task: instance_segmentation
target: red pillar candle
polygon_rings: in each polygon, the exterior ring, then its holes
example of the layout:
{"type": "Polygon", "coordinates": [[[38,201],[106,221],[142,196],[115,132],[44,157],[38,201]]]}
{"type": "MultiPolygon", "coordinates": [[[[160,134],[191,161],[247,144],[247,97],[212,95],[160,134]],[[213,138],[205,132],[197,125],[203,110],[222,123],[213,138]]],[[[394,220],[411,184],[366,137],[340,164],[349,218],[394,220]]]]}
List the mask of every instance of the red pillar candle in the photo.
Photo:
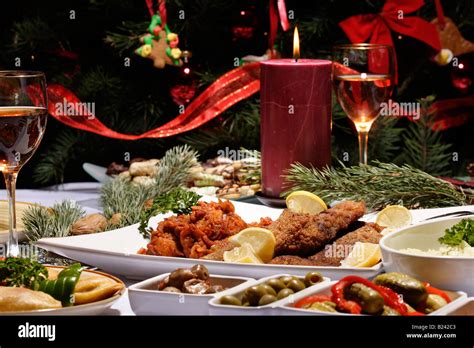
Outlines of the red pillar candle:
{"type": "Polygon", "coordinates": [[[330,165],[331,157],[331,61],[325,60],[295,59],[277,59],[261,62],[261,142],[262,168],[262,187],[263,195],[270,197],[278,197],[283,190],[282,185],[284,181],[282,176],[292,163],[299,162],[305,165],[312,165],[319,168],[330,165]]]}

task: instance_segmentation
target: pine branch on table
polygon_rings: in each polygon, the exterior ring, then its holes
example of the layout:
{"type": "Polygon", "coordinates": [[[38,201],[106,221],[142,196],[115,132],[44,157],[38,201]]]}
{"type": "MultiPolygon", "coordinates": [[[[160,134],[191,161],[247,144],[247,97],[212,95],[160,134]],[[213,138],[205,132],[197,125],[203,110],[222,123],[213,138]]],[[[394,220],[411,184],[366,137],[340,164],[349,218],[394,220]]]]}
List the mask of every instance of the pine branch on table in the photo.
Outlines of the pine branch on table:
{"type": "Polygon", "coordinates": [[[55,204],[51,209],[43,206],[35,205],[29,208],[23,213],[22,220],[25,227],[25,234],[29,241],[34,242],[42,238],[57,237],[64,237],[69,235],[71,227],[74,222],[85,215],[84,209],[74,202],[69,200],[65,200],[55,204]]]}
{"type": "Polygon", "coordinates": [[[116,213],[120,213],[120,225],[115,227],[121,227],[133,224],[139,222],[143,206],[147,200],[152,199],[157,196],[168,192],[175,188],[183,187],[188,180],[191,168],[197,164],[197,153],[186,145],[175,147],[167,151],[164,156],[157,165],[156,181],[154,185],[149,186],[135,185],[118,177],[105,185],[101,188],[101,199],[104,215],[109,219],[116,213]]]}
{"type": "Polygon", "coordinates": [[[391,204],[401,204],[408,208],[429,208],[460,205],[466,204],[472,197],[458,190],[451,184],[426,173],[409,165],[400,166],[390,163],[375,162],[374,165],[360,165],[347,167],[340,163],[342,167],[335,169],[330,168],[320,169],[306,167],[300,164],[293,164],[286,177],[288,188],[284,195],[297,190],[306,190],[316,194],[328,202],[340,200],[364,200],[370,209],[377,210],[391,204]]]}

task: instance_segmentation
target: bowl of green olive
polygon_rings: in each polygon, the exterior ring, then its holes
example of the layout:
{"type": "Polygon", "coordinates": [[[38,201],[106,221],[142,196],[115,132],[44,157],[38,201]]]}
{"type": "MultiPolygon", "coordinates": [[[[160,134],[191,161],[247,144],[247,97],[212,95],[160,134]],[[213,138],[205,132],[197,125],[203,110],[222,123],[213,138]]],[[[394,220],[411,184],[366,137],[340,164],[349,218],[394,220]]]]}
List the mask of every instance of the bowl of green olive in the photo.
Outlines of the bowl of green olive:
{"type": "Polygon", "coordinates": [[[209,301],[209,311],[211,315],[268,315],[275,314],[275,309],[279,306],[294,301],[295,294],[304,294],[313,291],[318,287],[330,281],[318,272],[309,272],[303,277],[284,274],[275,275],[263,278],[245,289],[236,289],[216,296],[209,301]]]}

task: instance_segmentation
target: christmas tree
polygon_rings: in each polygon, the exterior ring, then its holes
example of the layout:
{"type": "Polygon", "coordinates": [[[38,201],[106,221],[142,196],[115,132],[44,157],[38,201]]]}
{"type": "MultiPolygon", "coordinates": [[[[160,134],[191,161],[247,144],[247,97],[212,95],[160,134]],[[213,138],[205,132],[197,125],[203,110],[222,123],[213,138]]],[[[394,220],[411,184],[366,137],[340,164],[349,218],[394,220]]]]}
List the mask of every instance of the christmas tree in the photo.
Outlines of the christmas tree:
{"type": "MultiPolygon", "coordinates": [[[[0,63],[2,69],[42,70],[46,72],[49,83],[59,84],[74,92],[81,100],[94,106],[94,114],[112,130],[129,134],[140,134],[157,127],[176,117],[184,107],[220,76],[242,64],[242,57],[249,55],[261,56],[267,51],[270,22],[268,0],[170,0],[166,1],[167,22],[169,29],[165,34],[178,33],[181,57],[174,61],[169,53],[170,64],[158,69],[153,59],[144,59],[143,47],[147,45],[143,35],[149,30],[150,16],[145,0],[125,1],[100,0],[39,3],[27,0],[8,4],[11,10],[0,13],[2,29],[1,39],[3,48],[0,63]]],[[[370,134],[369,159],[400,164],[406,163],[435,175],[464,175],[468,164],[473,162],[472,137],[472,103],[460,110],[444,109],[438,101],[472,99],[473,51],[447,58],[439,56],[427,45],[412,37],[391,31],[398,62],[398,86],[393,99],[400,102],[421,102],[421,122],[405,118],[379,117],[370,134]]],[[[198,128],[172,137],[131,141],[113,139],[69,127],[50,117],[46,134],[37,154],[23,170],[29,173],[20,176],[19,186],[34,185],[89,180],[81,168],[84,161],[106,166],[113,161],[123,163],[134,157],[159,158],[172,146],[185,143],[197,150],[204,159],[216,156],[216,151],[225,147],[259,149],[259,100],[257,93],[228,109],[213,120],[198,128]]],[[[340,0],[325,0],[317,3],[289,0],[285,3],[290,26],[298,26],[301,37],[303,57],[330,59],[332,45],[350,41],[338,23],[354,15],[380,13],[385,0],[348,1],[340,0]]],[[[357,139],[350,123],[338,104],[334,101],[333,118],[333,158],[349,165],[357,163],[357,139]]],[[[474,4],[471,0],[443,1],[444,15],[458,28],[468,44],[474,35],[474,4]]],[[[274,42],[276,51],[284,57],[292,56],[292,29],[285,32],[280,29],[274,42]]],[[[411,14],[429,22],[439,16],[434,1],[429,0],[421,7],[411,14]]]]}

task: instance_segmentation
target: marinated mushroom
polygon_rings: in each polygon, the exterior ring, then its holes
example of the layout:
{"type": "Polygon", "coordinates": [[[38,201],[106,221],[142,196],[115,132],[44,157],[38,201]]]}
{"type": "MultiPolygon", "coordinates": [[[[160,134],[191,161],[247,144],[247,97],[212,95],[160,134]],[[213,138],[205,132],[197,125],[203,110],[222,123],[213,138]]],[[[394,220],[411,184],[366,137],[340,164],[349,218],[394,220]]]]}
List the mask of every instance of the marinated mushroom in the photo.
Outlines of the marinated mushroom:
{"type": "Polygon", "coordinates": [[[195,277],[202,280],[206,280],[209,279],[209,272],[207,268],[203,265],[200,264],[196,265],[191,268],[191,272],[193,273],[195,277]]]}
{"type": "Polygon", "coordinates": [[[191,270],[185,269],[177,269],[176,271],[172,272],[169,276],[168,286],[176,287],[176,288],[180,289],[182,288],[184,283],[189,280],[195,278],[195,276],[191,270]]]}
{"type": "Polygon", "coordinates": [[[169,286],[165,287],[162,291],[166,292],[170,292],[181,293],[181,290],[177,288],[169,286]]]}
{"type": "Polygon", "coordinates": [[[208,293],[211,288],[209,284],[205,281],[200,279],[192,279],[188,280],[184,283],[183,288],[184,292],[192,294],[204,294],[208,293]]]}

